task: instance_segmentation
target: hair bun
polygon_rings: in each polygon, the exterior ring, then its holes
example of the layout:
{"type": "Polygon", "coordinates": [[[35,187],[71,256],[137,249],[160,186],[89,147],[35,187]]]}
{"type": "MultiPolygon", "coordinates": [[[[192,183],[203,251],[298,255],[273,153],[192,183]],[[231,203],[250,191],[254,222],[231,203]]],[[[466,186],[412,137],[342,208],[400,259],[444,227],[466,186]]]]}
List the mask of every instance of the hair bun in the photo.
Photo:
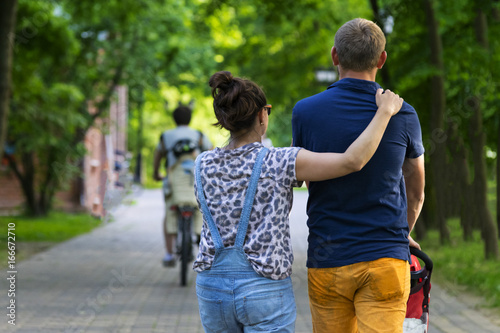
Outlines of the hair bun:
{"type": "Polygon", "coordinates": [[[211,76],[209,83],[210,87],[214,89],[218,88],[224,90],[230,86],[233,81],[233,75],[228,71],[219,71],[211,76]]]}
{"type": "Polygon", "coordinates": [[[218,121],[215,125],[228,130],[232,133],[234,133],[251,128],[254,124],[257,115],[263,106],[267,104],[265,95],[261,88],[255,83],[247,79],[235,77],[228,71],[218,71],[210,77],[209,83],[214,100],[213,104],[216,117],[218,121]]]}

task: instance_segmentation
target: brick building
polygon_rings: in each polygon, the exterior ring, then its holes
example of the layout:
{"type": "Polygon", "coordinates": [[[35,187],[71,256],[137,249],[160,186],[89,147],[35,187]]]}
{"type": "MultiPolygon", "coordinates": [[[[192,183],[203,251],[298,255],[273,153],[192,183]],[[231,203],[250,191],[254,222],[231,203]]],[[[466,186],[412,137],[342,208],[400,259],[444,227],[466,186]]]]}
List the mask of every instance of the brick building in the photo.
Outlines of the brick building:
{"type": "MultiPolygon", "coordinates": [[[[87,152],[83,162],[83,181],[74,181],[69,190],[58,192],[55,196],[55,204],[56,208],[67,210],[79,210],[83,208],[93,215],[102,217],[105,213],[107,204],[111,203],[119,195],[122,188],[119,177],[127,172],[126,161],[127,148],[128,98],[128,90],[126,86],[116,86],[115,95],[111,104],[109,113],[104,117],[97,119],[93,127],[88,130],[85,137],[85,145],[87,152]]],[[[14,173],[5,165],[1,165],[0,170],[0,215],[9,215],[21,212],[24,198],[20,184],[14,173]]],[[[89,113],[95,112],[92,107],[89,107],[89,113]]]]}

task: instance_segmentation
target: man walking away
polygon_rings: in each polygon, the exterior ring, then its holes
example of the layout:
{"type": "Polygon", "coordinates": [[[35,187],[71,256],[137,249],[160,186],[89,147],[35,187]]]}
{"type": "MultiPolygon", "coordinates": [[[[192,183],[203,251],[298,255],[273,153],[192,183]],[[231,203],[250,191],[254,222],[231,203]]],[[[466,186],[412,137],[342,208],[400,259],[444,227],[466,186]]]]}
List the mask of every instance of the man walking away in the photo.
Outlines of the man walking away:
{"type": "MultiPolygon", "coordinates": [[[[333,332],[402,332],[410,284],[409,245],[419,247],[409,236],[423,205],[424,189],[424,151],[418,117],[413,107],[405,102],[400,112],[391,119],[380,145],[374,156],[361,171],[333,180],[310,183],[307,209],[309,233],[308,243],[308,286],[314,333],[333,332]]],[[[331,85],[326,91],[298,102],[294,108],[292,121],[294,145],[318,152],[343,152],[366,127],[374,115],[377,107],[373,93],[380,87],[375,81],[377,70],[383,66],[387,58],[384,35],[377,25],[365,19],[355,19],[344,24],[336,33],[334,46],[331,51],[333,64],[338,67],[340,80],[331,85]]]]}

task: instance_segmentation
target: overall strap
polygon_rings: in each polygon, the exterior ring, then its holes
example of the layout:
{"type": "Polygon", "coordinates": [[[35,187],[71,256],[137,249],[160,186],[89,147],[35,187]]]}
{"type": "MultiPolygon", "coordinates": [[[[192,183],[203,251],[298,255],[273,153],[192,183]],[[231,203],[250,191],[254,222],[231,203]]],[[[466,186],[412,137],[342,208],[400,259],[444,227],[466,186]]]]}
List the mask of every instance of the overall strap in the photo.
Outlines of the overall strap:
{"type": "MultiPolygon", "coordinates": [[[[258,180],[261,172],[263,161],[268,149],[264,147],[259,153],[253,168],[252,173],[247,190],[241,216],[238,227],[235,246],[242,248],[246,234],[248,224],[258,183],[258,180]]],[[[204,193],[201,180],[201,160],[204,153],[199,155],[196,161],[196,168],[195,175],[197,186],[198,198],[200,202],[203,215],[204,215],[206,220],[214,242],[215,248],[219,250],[224,248],[223,242],[219,232],[215,224],[212,216],[209,210],[204,193]]]]}
{"type": "Polygon", "coordinates": [[[265,146],[264,148],[262,148],[257,157],[254,165],[249,183],[245,197],[244,205],[242,211],[238,227],[237,234],[235,242],[235,247],[239,248],[243,248],[244,241],[246,234],[251,212],[253,206],[254,198],[256,193],[258,182],[261,172],[264,157],[266,156],[268,150],[265,146]]]}
{"type": "Polygon", "coordinates": [[[206,153],[201,153],[196,160],[195,171],[195,179],[197,186],[198,197],[201,207],[202,212],[207,222],[216,249],[218,250],[224,248],[223,241],[213,220],[212,214],[210,212],[205,197],[201,180],[201,162],[202,158],[206,153]]]}

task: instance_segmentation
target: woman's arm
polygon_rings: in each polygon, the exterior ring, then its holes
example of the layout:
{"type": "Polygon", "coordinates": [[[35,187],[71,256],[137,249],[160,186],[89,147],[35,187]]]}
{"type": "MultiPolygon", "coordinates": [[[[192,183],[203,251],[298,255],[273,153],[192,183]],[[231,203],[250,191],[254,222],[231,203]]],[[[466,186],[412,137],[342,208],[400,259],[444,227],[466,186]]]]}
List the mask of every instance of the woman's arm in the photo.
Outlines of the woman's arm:
{"type": "Polygon", "coordinates": [[[384,94],[382,94],[383,89],[378,89],[376,95],[376,101],[379,108],[374,117],[368,126],[362,133],[349,147],[344,153],[317,153],[302,149],[298,153],[296,161],[296,170],[297,180],[318,181],[326,180],[339,177],[361,170],[371,158],[375,152],[379,144],[391,117],[401,110],[403,99],[389,90],[385,90],[384,94]]]}

